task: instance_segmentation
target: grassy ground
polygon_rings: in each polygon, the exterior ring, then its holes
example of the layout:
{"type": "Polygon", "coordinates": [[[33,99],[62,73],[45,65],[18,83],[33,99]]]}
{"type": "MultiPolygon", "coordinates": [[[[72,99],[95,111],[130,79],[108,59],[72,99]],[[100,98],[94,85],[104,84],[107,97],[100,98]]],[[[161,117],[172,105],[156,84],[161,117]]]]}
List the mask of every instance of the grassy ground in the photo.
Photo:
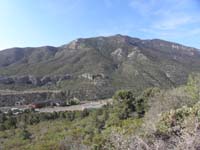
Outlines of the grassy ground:
{"type": "Polygon", "coordinates": [[[55,150],[59,149],[59,142],[64,139],[66,134],[67,134],[69,127],[70,129],[71,124],[69,121],[65,121],[64,120],[60,121],[53,121],[41,122],[40,124],[29,126],[27,128],[31,135],[30,139],[27,139],[23,140],[21,135],[22,129],[16,129],[8,130],[1,132],[0,133],[1,144],[3,149],[8,150],[51,150],[49,149],[55,150]]]}

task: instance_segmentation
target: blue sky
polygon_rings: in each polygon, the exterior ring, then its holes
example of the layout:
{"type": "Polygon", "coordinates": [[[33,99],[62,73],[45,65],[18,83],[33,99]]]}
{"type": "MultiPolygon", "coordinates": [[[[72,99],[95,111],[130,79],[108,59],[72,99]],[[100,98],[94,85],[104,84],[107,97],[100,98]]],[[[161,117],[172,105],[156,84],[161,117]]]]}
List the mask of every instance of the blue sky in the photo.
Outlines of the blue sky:
{"type": "Polygon", "coordinates": [[[116,34],[123,34],[144,39],[159,38],[180,43],[198,48],[200,48],[200,0],[0,0],[0,49],[3,49],[13,47],[39,46],[46,45],[59,46],[65,44],[74,39],[81,37],[106,36],[116,34]]]}

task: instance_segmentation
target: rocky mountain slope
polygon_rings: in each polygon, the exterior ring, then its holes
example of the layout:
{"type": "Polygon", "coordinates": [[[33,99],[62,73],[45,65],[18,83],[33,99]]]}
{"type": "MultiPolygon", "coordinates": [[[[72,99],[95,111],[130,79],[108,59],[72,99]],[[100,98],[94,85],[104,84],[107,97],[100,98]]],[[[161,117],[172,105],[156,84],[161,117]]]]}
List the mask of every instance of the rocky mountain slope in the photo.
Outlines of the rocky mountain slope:
{"type": "MultiPolygon", "coordinates": [[[[32,79],[43,78],[47,77],[52,78],[57,78],[57,76],[70,76],[70,78],[66,80],[58,80],[62,82],[49,82],[48,88],[51,84],[53,88],[71,90],[74,92],[82,93],[84,98],[91,99],[107,97],[111,96],[117,89],[134,89],[134,91],[139,91],[145,88],[155,86],[164,88],[173,87],[185,83],[188,77],[191,72],[200,72],[200,51],[197,49],[170,42],[157,39],[149,40],[143,40],[121,35],[113,35],[115,36],[90,38],[84,39],[78,39],[71,42],[69,44],[58,47],[50,47],[50,46],[34,48],[14,48],[0,51],[0,65],[1,87],[5,88],[10,88],[16,82],[8,83],[4,82],[5,77],[13,79],[31,75],[32,79]]],[[[31,83],[17,82],[18,84],[23,86],[31,83]]],[[[43,86],[47,86],[46,84],[40,85],[33,85],[33,87],[43,86]]]]}

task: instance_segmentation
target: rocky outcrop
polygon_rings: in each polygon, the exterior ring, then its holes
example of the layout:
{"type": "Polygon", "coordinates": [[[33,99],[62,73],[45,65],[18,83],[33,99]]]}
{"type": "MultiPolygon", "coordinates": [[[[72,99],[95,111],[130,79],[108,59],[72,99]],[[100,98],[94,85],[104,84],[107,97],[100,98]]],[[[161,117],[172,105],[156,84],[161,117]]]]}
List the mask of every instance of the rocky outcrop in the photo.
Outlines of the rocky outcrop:
{"type": "Polygon", "coordinates": [[[83,74],[78,77],[83,78],[90,80],[94,80],[103,79],[108,79],[108,76],[106,76],[102,73],[97,74],[85,73],[83,74]]]}
{"type": "MultiPolygon", "coordinates": [[[[15,105],[19,102],[24,101],[24,104],[29,104],[33,102],[45,101],[46,100],[59,97],[59,96],[61,93],[61,91],[28,91],[22,92],[12,91],[2,92],[1,90],[0,95],[0,107],[10,106],[14,106],[15,105]]],[[[63,99],[65,98],[64,96],[63,99]]]]}
{"type": "Polygon", "coordinates": [[[34,102],[42,102],[54,99],[61,101],[65,101],[69,100],[73,98],[76,98],[82,101],[83,100],[94,100],[107,98],[112,96],[114,92],[111,87],[108,87],[104,89],[92,88],[84,88],[86,89],[80,88],[76,90],[70,90],[70,89],[63,91],[44,90],[36,91],[4,91],[0,90],[0,107],[15,106],[15,105],[21,103],[23,100],[23,104],[30,104],[34,102]]]}
{"type": "Polygon", "coordinates": [[[56,76],[47,76],[41,77],[29,76],[31,75],[27,76],[19,76],[3,77],[1,75],[0,80],[0,84],[10,85],[12,84],[21,85],[25,85],[27,84],[35,86],[39,86],[55,84],[65,80],[69,80],[73,77],[72,76],[67,74],[68,75],[56,76]]]}
{"type": "Polygon", "coordinates": [[[0,77],[0,84],[13,84],[14,83],[14,79],[10,77],[0,77]]]}

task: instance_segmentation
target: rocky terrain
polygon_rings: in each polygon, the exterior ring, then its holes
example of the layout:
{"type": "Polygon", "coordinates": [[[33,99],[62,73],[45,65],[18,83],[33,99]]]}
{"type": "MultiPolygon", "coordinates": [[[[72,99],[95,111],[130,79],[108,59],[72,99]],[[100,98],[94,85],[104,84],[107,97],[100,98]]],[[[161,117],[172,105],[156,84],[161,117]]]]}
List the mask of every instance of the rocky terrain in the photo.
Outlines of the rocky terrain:
{"type": "Polygon", "coordinates": [[[0,76],[0,84],[9,85],[15,84],[18,85],[24,85],[29,84],[37,87],[38,86],[42,86],[47,85],[56,84],[65,80],[67,80],[71,79],[71,76],[70,75],[54,76],[48,76],[38,77],[32,76],[28,75],[30,76],[14,76],[6,77],[0,76]]]}
{"type": "Polygon", "coordinates": [[[200,72],[200,53],[198,49],[185,46],[179,44],[157,39],[149,40],[143,40],[121,35],[113,35],[115,36],[90,38],[84,39],[80,38],[60,47],[53,47],[49,46],[34,48],[12,48],[0,52],[0,89],[24,90],[27,89],[44,89],[61,90],[70,91],[77,94],[84,99],[99,99],[111,97],[116,90],[123,89],[131,89],[135,92],[141,91],[146,88],[151,87],[155,87],[168,88],[177,86],[186,83],[189,74],[193,72],[200,72]]]}
{"type": "Polygon", "coordinates": [[[34,91],[0,91],[0,107],[9,106],[14,106],[19,104],[20,105],[27,105],[32,103],[33,102],[38,102],[50,100],[60,100],[64,101],[73,97],[70,97],[69,93],[65,93],[61,91],[54,91],[42,90],[36,91],[36,90],[34,91]]]}

